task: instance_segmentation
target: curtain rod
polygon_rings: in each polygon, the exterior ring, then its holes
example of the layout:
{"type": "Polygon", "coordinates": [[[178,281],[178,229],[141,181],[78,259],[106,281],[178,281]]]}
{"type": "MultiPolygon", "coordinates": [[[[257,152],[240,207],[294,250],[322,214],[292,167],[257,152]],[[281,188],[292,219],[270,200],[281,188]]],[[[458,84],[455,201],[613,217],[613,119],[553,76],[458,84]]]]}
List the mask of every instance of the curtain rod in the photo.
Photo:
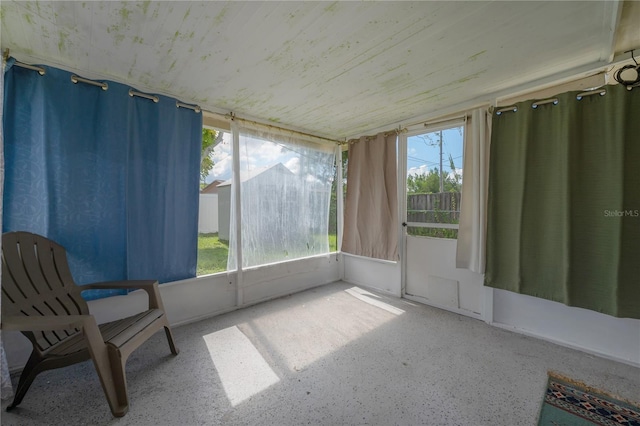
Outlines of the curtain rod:
{"type": "MultiPolygon", "coordinates": [[[[46,74],[46,70],[42,67],[35,66],[20,62],[16,60],[15,59],[14,65],[18,66],[19,67],[31,70],[36,71],[42,76],[46,74]]],[[[10,57],[10,49],[6,48],[4,52],[2,57],[3,61],[3,67],[10,57]]]]}
{"type": "Polygon", "coordinates": [[[14,65],[23,68],[31,70],[36,71],[40,74],[39,75],[43,76],[46,74],[46,70],[42,67],[35,66],[19,62],[20,61],[15,61],[14,65]]]}
{"type": "MultiPolygon", "coordinates": [[[[366,141],[372,140],[376,138],[377,134],[375,135],[366,136],[362,136],[359,138],[353,138],[341,143],[341,145],[350,144],[352,144],[360,141],[361,137],[362,138],[366,141]]],[[[393,135],[393,134],[398,135],[401,133],[405,133],[409,130],[405,127],[397,126],[399,127],[391,131],[383,132],[383,136],[385,137],[393,135]]]]}
{"type": "Polygon", "coordinates": [[[347,142],[326,138],[295,130],[287,129],[280,127],[254,121],[237,117],[232,111],[224,115],[225,118],[234,121],[241,122],[255,126],[265,128],[269,130],[273,129],[279,131],[287,132],[294,135],[300,135],[308,138],[320,140],[334,144],[342,145],[347,142]]]}
{"type": "Polygon", "coordinates": [[[557,98],[550,98],[548,99],[536,101],[532,103],[532,108],[536,109],[538,106],[547,104],[552,103],[553,105],[557,105],[559,102],[557,98]]]}
{"type": "Polygon", "coordinates": [[[178,101],[176,101],[176,108],[185,108],[190,109],[197,113],[201,113],[201,109],[199,105],[192,105],[188,104],[178,101]]]}
{"type": "Polygon", "coordinates": [[[471,116],[467,113],[464,114],[438,120],[418,122],[411,125],[405,127],[409,127],[423,123],[424,127],[430,127],[447,123],[451,123],[456,122],[463,121],[469,118],[471,116]]]}
{"type": "MultiPolygon", "coordinates": [[[[108,90],[108,83],[87,79],[74,74],[72,74],[70,78],[75,85],[79,82],[100,87],[104,90],[108,90]]],[[[20,62],[16,60],[13,64],[19,67],[31,70],[36,71],[43,77],[46,73],[45,68],[20,62]]],[[[151,100],[155,103],[159,102],[159,97],[156,95],[151,95],[130,89],[129,92],[129,97],[137,96],[151,100]]],[[[199,105],[191,105],[176,100],[176,108],[188,108],[198,113],[202,111],[199,105]]],[[[10,49],[6,48],[3,54],[3,59],[6,63],[10,56],[10,49]]]]}
{"type": "MultiPolygon", "coordinates": [[[[583,97],[590,96],[598,94],[598,95],[602,96],[606,95],[606,89],[599,87],[601,88],[596,88],[579,93],[576,96],[576,100],[580,101],[583,97]]],[[[534,109],[541,105],[550,104],[557,105],[559,102],[557,97],[534,101],[531,106],[534,109]]],[[[512,105],[504,107],[495,110],[495,114],[499,116],[500,115],[505,112],[517,112],[518,110],[517,105],[512,105]]]]}
{"type": "Polygon", "coordinates": [[[606,93],[606,90],[601,88],[597,88],[597,89],[590,90],[577,94],[576,97],[577,100],[581,100],[583,97],[598,94],[603,97],[606,93]]]}
{"type": "Polygon", "coordinates": [[[514,105],[512,106],[504,107],[496,110],[496,115],[500,115],[505,112],[517,112],[518,108],[514,105]]]}
{"type": "Polygon", "coordinates": [[[98,86],[96,87],[101,87],[104,91],[108,90],[108,85],[107,83],[95,81],[83,78],[74,74],[71,76],[71,80],[75,85],[79,82],[85,83],[91,85],[98,86]]]}
{"type": "Polygon", "coordinates": [[[159,103],[159,97],[156,95],[152,95],[132,90],[134,89],[130,89],[128,93],[129,93],[129,96],[133,97],[135,96],[140,97],[151,100],[155,103],[159,103]]]}
{"type": "MultiPolygon", "coordinates": [[[[533,109],[537,109],[539,105],[551,104],[556,105],[559,103],[558,98],[550,98],[548,99],[538,100],[533,102],[531,106],[533,109]]],[[[512,105],[500,108],[495,111],[495,114],[499,116],[500,115],[505,112],[515,112],[519,111],[516,105],[512,105]]]]}
{"type": "MultiPolygon", "coordinates": [[[[448,118],[442,118],[444,119],[429,121],[431,120],[423,120],[419,121],[409,124],[403,125],[405,126],[400,125],[395,129],[390,131],[384,132],[384,136],[388,136],[394,133],[399,134],[408,132],[409,128],[419,125],[423,125],[425,127],[429,127],[446,123],[451,122],[455,122],[469,118],[469,114],[465,113],[465,114],[453,116],[448,118]]],[[[347,141],[343,142],[342,145],[356,142],[360,140],[359,138],[352,138],[347,141]]],[[[363,136],[366,138],[373,138],[376,136],[363,136]]]]}

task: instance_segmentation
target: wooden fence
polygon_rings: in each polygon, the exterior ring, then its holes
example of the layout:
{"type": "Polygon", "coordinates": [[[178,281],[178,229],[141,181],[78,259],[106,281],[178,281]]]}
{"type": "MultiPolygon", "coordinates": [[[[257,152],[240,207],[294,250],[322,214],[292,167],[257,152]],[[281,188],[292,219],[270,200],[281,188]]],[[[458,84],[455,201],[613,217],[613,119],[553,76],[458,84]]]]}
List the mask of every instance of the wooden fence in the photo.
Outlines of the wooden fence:
{"type": "Polygon", "coordinates": [[[460,211],[460,193],[447,192],[443,193],[421,194],[409,194],[407,198],[407,222],[436,223],[459,223],[460,211]]]}

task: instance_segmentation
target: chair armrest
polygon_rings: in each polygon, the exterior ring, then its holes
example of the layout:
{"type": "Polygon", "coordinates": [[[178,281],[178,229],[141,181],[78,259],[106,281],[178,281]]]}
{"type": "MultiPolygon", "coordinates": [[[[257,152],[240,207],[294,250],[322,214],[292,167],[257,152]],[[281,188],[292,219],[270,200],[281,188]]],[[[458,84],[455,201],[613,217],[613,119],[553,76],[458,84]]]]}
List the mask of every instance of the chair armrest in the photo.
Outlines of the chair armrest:
{"type": "Polygon", "coordinates": [[[140,289],[146,291],[149,297],[149,309],[160,309],[164,312],[164,308],[158,287],[158,280],[126,280],[124,281],[112,281],[95,283],[79,286],[82,291],[93,289],[140,289]]]}
{"type": "Polygon", "coordinates": [[[93,322],[95,325],[95,320],[92,315],[73,315],[51,316],[20,316],[8,315],[2,317],[2,330],[9,331],[40,331],[61,330],[75,328],[84,329],[87,324],[93,322]]]}

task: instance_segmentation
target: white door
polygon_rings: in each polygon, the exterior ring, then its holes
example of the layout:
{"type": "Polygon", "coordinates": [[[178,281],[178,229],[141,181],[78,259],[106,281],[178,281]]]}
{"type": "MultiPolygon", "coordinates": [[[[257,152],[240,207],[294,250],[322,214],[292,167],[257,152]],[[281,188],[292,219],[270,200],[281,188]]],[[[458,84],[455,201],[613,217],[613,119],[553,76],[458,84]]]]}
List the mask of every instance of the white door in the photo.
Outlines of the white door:
{"type": "Polygon", "coordinates": [[[455,264],[457,238],[463,170],[464,121],[456,121],[435,127],[425,127],[411,131],[401,138],[400,158],[405,160],[400,169],[405,178],[404,186],[403,259],[403,295],[409,299],[474,317],[480,317],[482,306],[482,276],[463,269],[456,269],[455,264]]]}

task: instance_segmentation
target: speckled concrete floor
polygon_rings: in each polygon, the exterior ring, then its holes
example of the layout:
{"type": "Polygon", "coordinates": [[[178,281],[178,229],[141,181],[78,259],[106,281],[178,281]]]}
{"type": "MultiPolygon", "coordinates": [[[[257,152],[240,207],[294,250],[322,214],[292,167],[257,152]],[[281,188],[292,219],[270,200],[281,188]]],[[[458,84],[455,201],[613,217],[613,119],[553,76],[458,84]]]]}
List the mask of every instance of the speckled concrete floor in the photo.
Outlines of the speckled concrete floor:
{"type": "Polygon", "coordinates": [[[492,327],[478,321],[396,298],[373,294],[345,283],[336,283],[174,329],[181,354],[172,358],[162,332],[157,334],[130,357],[127,365],[130,411],[123,419],[112,418],[95,372],[90,362],[40,374],[20,406],[10,413],[1,411],[2,425],[304,425],[535,425],[549,369],[630,399],[640,400],[640,369],[492,327]]]}

